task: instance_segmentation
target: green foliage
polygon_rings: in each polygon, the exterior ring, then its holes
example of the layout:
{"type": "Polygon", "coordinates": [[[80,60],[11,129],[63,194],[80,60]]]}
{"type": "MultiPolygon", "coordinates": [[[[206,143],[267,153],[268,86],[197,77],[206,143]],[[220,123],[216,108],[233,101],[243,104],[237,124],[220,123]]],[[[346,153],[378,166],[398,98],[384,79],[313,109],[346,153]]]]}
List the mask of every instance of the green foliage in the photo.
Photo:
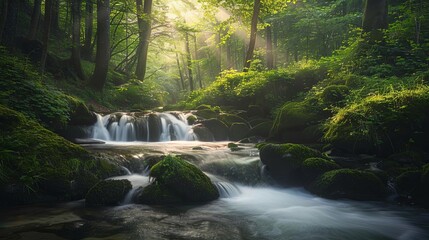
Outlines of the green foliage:
{"type": "MultiPolygon", "coordinates": [[[[42,81],[38,70],[25,59],[20,57],[15,56],[9,53],[2,47],[0,50],[0,103],[23,113],[29,117],[35,119],[41,123],[46,127],[53,129],[57,129],[67,124],[70,110],[69,103],[65,94],[42,81]]],[[[50,78],[50,75],[45,75],[45,78],[50,78]]]]}
{"type": "Polygon", "coordinates": [[[122,85],[121,85],[115,89],[110,91],[111,97],[111,101],[119,107],[127,109],[149,109],[160,106],[162,105],[165,92],[158,90],[160,89],[155,83],[150,81],[146,81],[142,82],[137,80],[132,80],[127,83],[122,85]]]}
{"type": "Polygon", "coordinates": [[[338,102],[343,101],[346,97],[349,92],[349,88],[345,85],[331,85],[323,89],[321,96],[323,103],[328,104],[338,104],[338,102]]]}

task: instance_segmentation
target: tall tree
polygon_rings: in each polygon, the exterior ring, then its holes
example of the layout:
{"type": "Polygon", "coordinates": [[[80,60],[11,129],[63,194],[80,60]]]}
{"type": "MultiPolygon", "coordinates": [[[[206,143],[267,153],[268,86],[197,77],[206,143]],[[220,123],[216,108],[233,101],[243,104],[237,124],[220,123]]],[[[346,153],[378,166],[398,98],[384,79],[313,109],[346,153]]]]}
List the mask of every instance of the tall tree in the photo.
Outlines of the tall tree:
{"type": "Polygon", "coordinates": [[[189,34],[186,30],[185,32],[185,42],[187,66],[188,71],[188,75],[190,90],[191,92],[194,91],[193,73],[192,70],[192,58],[190,49],[189,34]]]}
{"type": "Polygon", "coordinates": [[[27,37],[29,40],[33,40],[37,37],[36,36],[38,29],[41,12],[41,0],[34,0],[33,11],[32,13],[30,27],[29,32],[27,37]]]}
{"type": "Polygon", "coordinates": [[[0,20],[0,44],[2,41],[3,33],[7,19],[8,13],[8,9],[9,1],[11,0],[3,0],[2,3],[2,14],[0,20]]]}
{"type": "Polygon", "coordinates": [[[82,0],[72,0],[72,17],[73,21],[72,32],[72,46],[71,63],[74,70],[79,78],[84,80],[85,79],[85,75],[83,72],[81,64],[81,45],[80,41],[81,19],[81,10],[82,0]]]}
{"type": "Polygon", "coordinates": [[[50,29],[52,16],[52,0],[45,0],[45,11],[44,22],[43,41],[42,39],[43,44],[42,55],[41,57],[40,70],[43,76],[45,69],[45,68],[48,52],[48,45],[50,33],[50,29]]]}
{"type": "Polygon", "coordinates": [[[144,80],[146,74],[147,60],[148,51],[149,43],[151,32],[151,26],[152,0],[144,0],[144,6],[141,0],[136,0],[137,10],[137,14],[139,30],[139,39],[138,52],[137,50],[138,57],[136,69],[136,75],[139,80],[144,80]]]}
{"type": "Polygon", "coordinates": [[[7,10],[7,14],[5,14],[6,18],[3,28],[3,33],[2,35],[3,39],[2,39],[4,44],[9,46],[14,44],[17,31],[18,17],[19,10],[21,2],[22,1],[10,0],[9,0],[7,4],[6,3],[7,10]]]}
{"type": "Polygon", "coordinates": [[[107,80],[107,75],[110,58],[110,38],[109,40],[110,32],[110,0],[97,0],[97,42],[96,55],[95,68],[94,73],[90,80],[90,86],[94,89],[100,91],[102,90],[107,80]]]}
{"type": "Polygon", "coordinates": [[[57,32],[58,34],[60,30],[59,26],[59,22],[60,6],[60,0],[52,0],[52,11],[51,28],[52,32],[56,34],[57,32]]]}
{"type": "Polygon", "coordinates": [[[86,0],[85,9],[86,14],[85,15],[85,37],[83,49],[83,54],[87,59],[91,59],[92,57],[92,44],[93,24],[93,0],[86,0]]]}
{"type": "Polygon", "coordinates": [[[266,36],[266,62],[267,68],[271,70],[272,69],[274,68],[274,62],[273,47],[272,28],[270,25],[265,28],[266,36]]]}
{"type": "Polygon", "coordinates": [[[362,26],[363,32],[369,34],[372,40],[382,40],[382,36],[381,31],[383,29],[387,29],[388,25],[387,16],[388,18],[388,7],[387,0],[366,0],[365,3],[363,19],[362,26]]]}
{"type": "Polygon", "coordinates": [[[248,71],[250,67],[251,61],[253,57],[256,42],[257,34],[257,27],[259,15],[261,7],[261,0],[254,0],[253,13],[251,23],[251,28],[249,45],[246,54],[244,65],[244,71],[248,71]]]}

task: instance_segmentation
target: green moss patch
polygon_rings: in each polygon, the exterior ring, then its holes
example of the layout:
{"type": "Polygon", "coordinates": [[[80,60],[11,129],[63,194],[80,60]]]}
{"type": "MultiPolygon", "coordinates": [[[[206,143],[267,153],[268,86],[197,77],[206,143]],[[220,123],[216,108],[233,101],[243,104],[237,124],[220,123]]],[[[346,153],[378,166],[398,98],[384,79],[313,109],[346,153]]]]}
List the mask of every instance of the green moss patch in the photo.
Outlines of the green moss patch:
{"type": "Polygon", "coordinates": [[[171,199],[180,198],[182,202],[204,202],[213,200],[218,198],[219,194],[216,188],[205,174],[195,166],[181,159],[181,158],[169,155],[167,156],[161,161],[152,167],[150,175],[154,180],[149,189],[142,192],[140,199],[145,203],[156,203],[161,204],[170,201],[171,199]],[[154,197],[159,195],[159,198],[154,197]]]}

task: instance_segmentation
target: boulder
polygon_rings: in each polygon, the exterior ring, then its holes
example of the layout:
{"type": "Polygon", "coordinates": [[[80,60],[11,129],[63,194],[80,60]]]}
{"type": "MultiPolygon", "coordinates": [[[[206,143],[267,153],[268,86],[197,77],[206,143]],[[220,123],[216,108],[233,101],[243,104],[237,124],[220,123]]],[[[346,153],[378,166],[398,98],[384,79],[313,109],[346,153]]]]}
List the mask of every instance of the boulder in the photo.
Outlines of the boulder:
{"type": "Polygon", "coordinates": [[[268,121],[258,124],[249,130],[248,136],[257,136],[266,138],[267,137],[270,135],[270,132],[273,125],[273,122],[272,121],[268,121]]]}
{"type": "Polygon", "coordinates": [[[150,175],[154,180],[149,186],[149,189],[143,190],[138,198],[138,202],[149,204],[162,204],[168,202],[182,202],[186,203],[199,202],[205,202],[217,199],[219,194],[216,188],[211,181],[200,169],[178,157],[169,155],[152,167],[150,175]]]}
{"type": "Polygon", "coordinates": [[[150,113],[148,116],[148,120],[149,130],[148,128],[149,134],[149,141],[152,142],[158,142],[160,138],[160,136],[162,132],[162,124],[161,119],[158,115],[154,113],[150,113]]]}
{"type": "Polygon", "coordinates": [[[245,123],[234,123],[230,126],[229,131],[229,139],[233,141],[238,141],[246,137],[247,136],[250,129],[248,125],[245,123]]]}
{"type": "Polygon", "coordinates": [[[299,144],[293,144],[289,143],[287,144],[260,144],[256,146],[260,149],[260,155],[261,161],[265,164],[270,175],[280,184],[290,186],[302,186],[305,182],[302,171],[303,162],[309,158],[327,158],[321,152],[299,144]]]}
{"type": "Polygon", "coordinates": [[[126,195],[132,188],[130,181],[126,180],[105,180],[98,183],[89,190],[86,196],[86,204],[94,206],[101,205],[117,205],[123,200],[126,195]]]}
{"type": "Polygon", "coordinates": [[[194,134],[196,135],[199,141],[207,142],[211,142],[215,140],[214,136],[213,135],[208,128],[205,127],[200,124],[195,126],[194,125],[193,130],[194,134]]]}
{"type": "Polygon", "coordinates": [[[318,177],[326,172],[340,168],[341,167],[332,160],[328,160],[323,158],[307,158],[302,164],[302,172],[307,183],[310,183],[317,179],[318,177]]]}
{"type": "Polygon", "coordinates": [[[69,96],[70,116],[69,125],[73,126],[90,125],[94,125],[97,120],[97,118],[95,114],[89,110],[85,104],[83,102],[69,96]]]}
{"type": "Polygon", "coordinates": [[[386,196],[387,188],[377,176],[370,172],[366,171],[351,169],[340,169],[327,172],[320,176],[316,182],[309,188],[311,192],[326,198],[334,199],[345,198],[357,200],[379,200],[386,196]]]}
{"type": "Polygon", "coordinates": [[[208,129],[209,129],[212,134],[213,134],[215,141],[223,141],[228,140],[229,130],[226,124],[221,121],[217,119],[207,119],[209,120],[205,120],[201,121],[201,124],[208,129]]]}

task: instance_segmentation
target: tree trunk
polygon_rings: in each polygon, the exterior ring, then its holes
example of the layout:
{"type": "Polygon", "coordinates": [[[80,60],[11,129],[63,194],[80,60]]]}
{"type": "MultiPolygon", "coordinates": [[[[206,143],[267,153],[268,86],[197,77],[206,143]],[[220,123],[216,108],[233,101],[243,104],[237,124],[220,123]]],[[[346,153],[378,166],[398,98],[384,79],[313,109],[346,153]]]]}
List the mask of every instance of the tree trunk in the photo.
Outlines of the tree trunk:
{"type": "Polygon", "coordinates": [[[136,69],[136,75],[139,80],[144,80],[146,74],[147,60],[149,42],[151,34],[151,22],[152,4],[152,0],[144,0],[144,5],[142,10],[142,0],[136,0],[137,9],[137,13],[139,29],[139,38],[138,59],[136,69]]]}
{"type": "Polygon", "coordinates": [[[219,71],[220,74],[222,71],[222,51],[221,38],[221,34],[219,31],[218,36],[218,54],[217,52],[218,57],[219,71]]]}
{"type": "Polygon", "coordinates": [[[186,31],[185,36],[186,45],[187,61],[187,65],[189,81],[190,90],[191,92],[194,91],[193,75],[192,70],[192,60],[189,43],[189,35],[186,31]]]}
{"type": "Polygon", "coordinates": [[[197,77],[199,84],[200,89],[202,89],[203,88],[202,83],[200,67],[198,61],[199,57],[198,55],[197,38],[196,33],[194,36],[194,46],[195,58],[196,72],[197,77]]]}
{"type": "Polygon", "coordinates": [[[181,82],[182,90],[186,90],[185,87],[184,77],[183,76],[180,64],[179,56],[177,52],[177,48],[175,52],[176,57],[176,61],[178,69],[181,82]]]}
{"type": "Polygon", "coordinates": [[[86,9],[85,22],[85,37],[83,49],[83,54],[86,59],[92,59],[93,54],[92,49],[92,44],[93,24],[93,0],[86,0],[85,11],[86,9]]]}
{"type": "Polygon", "coordinates": [[[37,38],[36,37],[38,29],[39,21],[41,13],[41,0],[34,0],[33,12],[32,13],[30,27],[29,32],[27,37],[29,40],[33,40],[37,38]]]}
{"type": "Polygon", "coordinates": [[[42,54],[41,58],[40,69],[42,76],[43,76],[45,69],[46,62],[48,53],[48,45],[50,33],[50,29],[52,16],[52,0],[45,0],[45,11],[44,22],[43,41],[42,39],[43,45],[42,54]]]}
{"type": "Polygon", "coordinates": [[[94,73],[90,81],[90,86],[94,89],[100,91],[102,90],[107,80],[107,76],[108,68],[110,57],[110,38],[109,40],[110,32],[110,9],[109,5],[111,0],[97,0],[97,44],[96,53],[95,68],[94,73]]]}
{"type": "Polygon", "coordinates": [[[59,23],[59,4],[60,0],[52,0],[52,5],[53,3],[52,10],[52,16],[51,25],[51,29],[54,34],[58,34],[60,32],[59,23]]]}
{"type": "Polygon", "coordinates": [[[251,28],[250,39],[248,48],[245,59],[243,71],[247,72],[250,67],[251,61],[253,59],[253,55],[255,47],[257,35],[257,28],[258,20],[261,4],[261,0],[254,0],[253,15],[252,14],[251,28]]]}
{"type": "Polygon", "coordinates": [[[265,30],[266,30],[266,64],[268,69],[270,70],[274,68],[274,62],[273,49],[272,30],[271,26],[267,26],[265,30]]]}
{"type": "Polygon", "coordinates": [[[0,19],[0,44],[2,41],[3,33],[7,19],[8,13],[8,6],[9,0],[3,0],[2,7],[2,15],[0,19]]]}
{"type": "Polygon", "coordinates": [[[273,27],[272,31],[273,35],[273,47],[272,51],[273,59],[273,67],[274,69],[277,68],[277,61],[278,63],[277,54],[278,41],[277,28],[277,24],[275,23],[273,23],[273,27]]]}
{"type": "Polygon", "coordinates": [[[8,46],[12,46],[15,42],[16,34],[17,30],[18,18],[19,7],[20,1],[13,0],[9,0],[9,1],[6,7],[7,7],[7,14],[6,19],[3,30],[3,43],[8,46]]]}
{"type": "Polygon", "coordinates": [[[377,41],[381,41],[383,36],[381,30],[387,29],[388,25],[387,16],[388,18],[388,7],[387,0],[366,0],[365,3],[363,21],[362,25],[363,33],[368,33],[371,40],[377,41]]]}
{"type": "Polygon", "coordinates": [[[82,69],[81,62],[81,53],[80,48],[81,44],[80,41],[81,19],[81,8],[82,0],[72,0],[72,16],[73,20],[72,33],[72,51],[71,60],[72,66],[77,75],[80,79],[85,80],[85,76],[82,69]]]}

